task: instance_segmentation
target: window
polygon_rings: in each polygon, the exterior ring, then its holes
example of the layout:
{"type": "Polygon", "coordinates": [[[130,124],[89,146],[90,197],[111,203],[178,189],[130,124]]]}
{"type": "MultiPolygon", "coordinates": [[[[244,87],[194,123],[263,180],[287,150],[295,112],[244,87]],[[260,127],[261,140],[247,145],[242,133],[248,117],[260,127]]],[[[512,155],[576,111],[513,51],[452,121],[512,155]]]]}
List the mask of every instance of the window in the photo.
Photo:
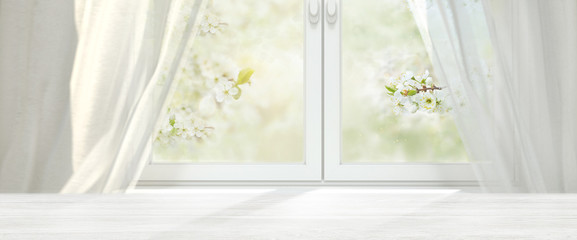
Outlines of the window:
{"type": "Polygon", "coordinates": [[[153,158],[143,174],[142,180],[236,181],[240,180],[299,181],[461,181],[474,180],[463,147],[451,117],[447,114],[424,113],[396,115],[391,111],[393,105],[384,90],[384,79],[408,70],[417,72],[432,69],[417,28],[410,12],[403,0],[385,1],[353,1],[309,0],[303,1],[275,0],[263,1],[232,0],[211,2],[193,53],[187,53],[188,59],[183,65],[175,95],[171,102],[170,116],[177,119],[193,119],[189,127],[196,130],[188,139],[162,136],[155,141],[153,158]],[[235,87],[224,82],[235,79],[244,68],[254,69],[250,84],[239,84],[240,97],[236,90],[226,96],[227,90],[235,87]]]}

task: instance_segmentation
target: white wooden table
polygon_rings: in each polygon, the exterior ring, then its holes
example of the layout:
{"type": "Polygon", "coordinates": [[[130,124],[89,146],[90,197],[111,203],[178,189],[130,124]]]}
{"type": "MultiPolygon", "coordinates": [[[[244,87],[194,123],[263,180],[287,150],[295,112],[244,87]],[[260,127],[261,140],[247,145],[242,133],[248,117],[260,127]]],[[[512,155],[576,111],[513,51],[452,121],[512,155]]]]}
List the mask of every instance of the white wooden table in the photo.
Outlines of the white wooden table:
{"type": "Polygon", "coordinates": [[[135,193],[123,195],[52,195],[46,194],[28,195],[0,194],[0,239],[188,239],[260,239],[331,239],[544,239],[577,239],[577,195],[508,195],[463,193],[452,190],[400,190],[376,188],[252,188],[217,189],[213,188],[151,193],[135,193]]]}

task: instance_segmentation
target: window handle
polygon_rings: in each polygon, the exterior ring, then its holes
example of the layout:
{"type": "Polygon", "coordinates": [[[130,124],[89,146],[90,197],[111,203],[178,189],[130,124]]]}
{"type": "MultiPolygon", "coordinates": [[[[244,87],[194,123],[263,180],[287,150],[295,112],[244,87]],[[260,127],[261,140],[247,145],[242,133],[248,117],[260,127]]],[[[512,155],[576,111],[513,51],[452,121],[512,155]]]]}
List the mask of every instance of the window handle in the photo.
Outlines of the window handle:
{"type": "Polygon", "coordinates": [[[315,24],[319,22],[320,16],[320,4],[319,0],[310,0],[309,3],[308,9],[309,11],[309,20],[311,24],[315,24]]]}
{"type": "Polygon", "coordinates": [[[337,1],[338,0],[327,0],[326,7],[327,17],[326,19],[329,24],[333,24],[336,23],[337,19],[338,6],[337,1]]]}

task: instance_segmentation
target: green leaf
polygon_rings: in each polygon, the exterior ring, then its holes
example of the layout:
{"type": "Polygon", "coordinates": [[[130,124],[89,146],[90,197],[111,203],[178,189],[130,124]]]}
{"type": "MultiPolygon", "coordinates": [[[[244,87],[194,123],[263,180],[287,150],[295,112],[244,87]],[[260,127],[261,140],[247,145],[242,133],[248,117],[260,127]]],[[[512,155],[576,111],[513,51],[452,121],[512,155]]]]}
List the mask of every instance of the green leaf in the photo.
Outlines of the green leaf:
{"type": "Polygon", "coordinates": [[[254,70],[250,68],[245,68],[240,71],[237,78],[237,85],[241,85],[246,83],[250,83],[250,78],[254,72],[254,70]]]}
{"type": "Polygon", "coordinates": [[[238,100],[240,97],[242,92],[240,88],[238,86],[234,86],[238,89],[238,94],[237,94],[232,97],[236,100],[238,100]]]}
{"type": "Polygon", "coordinates": [[[408,96],[412,96],[416,94],[418,92],[415,90],[409,90],[407,93],[408,96]]]}
{"type": "Polygon", "coordinates": [[[395,87],[385,86],[386,89],[392,93],[396,92],[397,90],[395,87]]]}
{"type": "Polygon", "coordinates": [[[169,124],[172,126],[174,126],[175,122],[175,119],[169,119],[169,124]]]}

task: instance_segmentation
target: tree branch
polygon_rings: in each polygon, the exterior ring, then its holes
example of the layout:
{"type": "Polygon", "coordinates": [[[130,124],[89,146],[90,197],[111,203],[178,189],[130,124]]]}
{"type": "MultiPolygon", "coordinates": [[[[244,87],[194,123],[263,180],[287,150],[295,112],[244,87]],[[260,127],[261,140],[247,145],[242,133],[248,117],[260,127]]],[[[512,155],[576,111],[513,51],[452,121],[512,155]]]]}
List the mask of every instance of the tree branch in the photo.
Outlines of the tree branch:
{"type": "Polygon", "coordinates": [[[430,91],[439,90],[443,89],[434,85],[431,85],[433,86],[429,88],[424,85],[423,84],[423,88],[421,89],[417,88],[417,90],[416,88],[417,92],[426,92],[430,90],[430,91]]]}

